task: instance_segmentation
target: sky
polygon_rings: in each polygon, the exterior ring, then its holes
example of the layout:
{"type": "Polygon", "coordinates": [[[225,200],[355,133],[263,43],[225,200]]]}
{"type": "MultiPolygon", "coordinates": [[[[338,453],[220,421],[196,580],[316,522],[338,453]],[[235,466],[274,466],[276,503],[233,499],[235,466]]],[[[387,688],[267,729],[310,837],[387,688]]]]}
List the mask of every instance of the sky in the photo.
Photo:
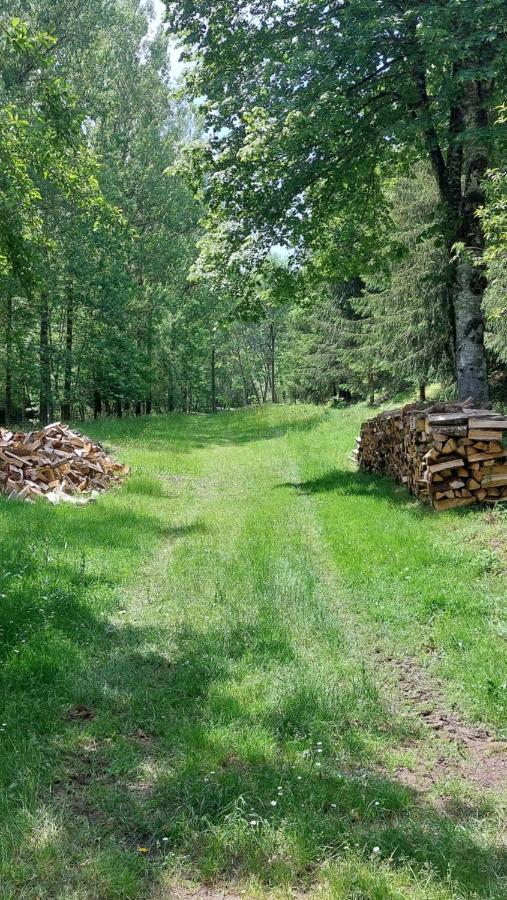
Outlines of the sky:
{"type": "MultiPolygon", "coordinates": [[[[147,53],[151,42],[155,36],[159,27],[164,20],[166,8],[165,3],[161,0],[140,0],[140,8],[151,16],[145,36],[142,41],[141,56],[147,53]]],[[[183,71],[184,67],[180,59],[180,52],[175,39],[170,42],[169,55],[171,75],[173,80],[177,80],[183,71]]]]}

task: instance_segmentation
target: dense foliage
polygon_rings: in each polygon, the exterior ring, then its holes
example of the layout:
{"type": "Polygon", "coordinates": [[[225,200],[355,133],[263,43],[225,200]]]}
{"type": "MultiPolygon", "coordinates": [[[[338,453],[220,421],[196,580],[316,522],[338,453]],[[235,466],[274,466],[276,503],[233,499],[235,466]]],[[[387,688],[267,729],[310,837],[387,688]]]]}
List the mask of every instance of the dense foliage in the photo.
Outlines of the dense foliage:
{"type": "Polygon", "coordinates": [[[370,399],[439,380],[447,390],[484,396],[483,313],[491,384],[502,394],[507,357],[505,116],[495,108],[506,83],[505,3],[489,0],[477,6],[464,0],[431,0],[423,3],[309,2],[214,3],[211,10],[198,0],[167,3],[169,28],[162,20],[160,4],[134,0],[29,0],[0,0],[0,417],[4,421],[130,414],[170,409],[199,410],[284,399],[326,401],[333,397],[370,399]],[[185,91],[177,85],[171,64],[176,57],[174,28],[184,41],[185,91]]]}
{"type": "Polygon", "coordinates": [[[422,0],[418,2],[343,0],[331,5],[325,0],[244,3],[219,0],[211,6],[199,0],[169,2],[170,20],[185,35],[193,65],[189,84],[194,94],[205,96],[207,139],[191,153],[190,165],[196,184],[205,184],[203,195],[209,207],[208,267],[257,263],[275,242],[286,242],[302,256],[327,244],[342,276],[358,275],[371,266],[387,228],[385,180],[408,172],[417,159],[431,164],[440,206],[439,233],[447,252],[452,286],[449,297],[459,394],[488,398],[481,308],[484,280],[480,269],[484,239],[477,211],[484,202],[483,177],[488,166],[502,148],[502,130],[493,123],[492,112],[506,90],[507,9],[503,0],[487,0],[478,5],[465,0],[422,0]]]}
{"type": "MultiPolygon", "coordinates": [[[[486,257],[488,265],[488,285],[485,295],[485,308],[490,328],[488,343],[501,363],[507,363],[507,170],[504,156],[503,165],[490,172],[486,185],[488,202],[481,212],[481,218],[486,237],[486,257]]],[[[501,108],[498,120],[499,124],[505,125],[507,121],[507,109],[501,108]]]]}

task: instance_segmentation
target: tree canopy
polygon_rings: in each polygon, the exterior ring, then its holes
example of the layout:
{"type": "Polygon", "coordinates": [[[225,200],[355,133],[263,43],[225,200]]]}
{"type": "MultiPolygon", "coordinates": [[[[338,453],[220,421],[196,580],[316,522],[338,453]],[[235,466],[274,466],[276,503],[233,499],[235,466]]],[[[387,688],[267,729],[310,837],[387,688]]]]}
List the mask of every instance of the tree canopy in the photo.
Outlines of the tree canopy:
{"type": "Polygon", "coordinates": [[[502,0],[489,0],[477,6],[464,0],[427,0],[417,3],[359,0],[329,4],[324,0],[245,3],[216,2],[211,9],[199,0],[169,3],[170,22],[184,37],[193,66],[189,81],[193,94],[204,97],[206,140],[192,150],[191,166],[197,183],[203,183],[215,256],[230,259],[235,254],[254,261],[266,254],[273,242],[282,242],[303,253],[320,243],[323,232],[331,232],[336,264],[342,273],[363,270],[375,254],[379,231],[387,214],[382,179],[404,172],[417,160],[428,159],[436,181],[441,209],[441,235],[450,255],[457,247],[452,298],[457,356],[457,379],[461,395],[471,391],[479,398],[487,395],[480,308],[483,287],[477,257],[482,252],[483,237],[476,211],[484,199],[481,181],[502,140],[502,130],[490,117],[505,88],[507,10],[502,0]]]}
{"type": "Polygon", "coordinates": [[[0,1],[0,308],[0,417],[10,422],[26,415],[47,419],[180,408],[190,411],[282,399],[370,398],[438,380],[446,393],[486,400],[489,387],[502,397],[506,384],[505,114],[507,10],[503,1],[440,0],[324,3],[320,0],[243,3],[170,0],[164,24],[158,7],[136,0],[0,1]],[[183,82],[170,68],[181,47],[183,82]]]}

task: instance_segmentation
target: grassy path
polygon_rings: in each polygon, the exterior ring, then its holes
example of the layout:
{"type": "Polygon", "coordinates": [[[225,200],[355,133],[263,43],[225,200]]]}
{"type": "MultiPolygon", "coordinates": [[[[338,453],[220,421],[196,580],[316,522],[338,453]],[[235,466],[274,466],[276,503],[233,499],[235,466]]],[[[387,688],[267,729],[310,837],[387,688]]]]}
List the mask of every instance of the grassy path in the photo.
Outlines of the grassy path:
{"type": "Polygon", "coordinates": [[[29,507],[0,502],[2,666],[0,740],[0,898],[58,898],[64,900],[182,897],[192,892],[188,884],[235,885],[254,895],[383,898],[505,897],[507,861],[502,835],[502,768],[496,763],[501,747],[476,727],[469,742],[451,738],[454,726],[486,723],[492,736],[504,735],[506,690],[504,522],[499,514],[427,515],[395,486],[354,473],[347,459],[363,411],[330,412],[308,407],[282,407],[209,417],[176,416],[94,425],[93,435],[111,441],[135,471],[125,486],[85,509],[29,507]]]}

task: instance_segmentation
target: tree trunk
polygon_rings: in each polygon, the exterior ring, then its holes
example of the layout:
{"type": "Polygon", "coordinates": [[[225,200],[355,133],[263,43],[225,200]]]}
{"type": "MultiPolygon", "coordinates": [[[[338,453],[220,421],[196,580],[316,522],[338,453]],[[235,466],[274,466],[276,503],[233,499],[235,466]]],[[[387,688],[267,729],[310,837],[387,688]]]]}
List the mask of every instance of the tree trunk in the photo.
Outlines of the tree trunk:
{"type": "Polygon", "coordinates": [[[486,281],[481,263],[484,244],[484,236],[477,212],[484,205],[485,197],[482,183],[489,164],[488,153],[481,141],[481,130],[487,128],[491,86],[487,83],[470,80],[463,85],[459,108],[454,110],[458,150],[448,156],[448,188],[447,203],[450,216],[456,223],[455,239],[458,258],[454,268],[454,279],[452,300],[455,328],[455,349],[457,386],[459,399],[471,398],[478,404],[487,403],[489,396],[484,338],[484,323],[482,304],[486,281]],[[465,126],[474,129],[474,142],[462,149],[461,132],[465,126]]]}
{"type": "Polygon", "coordinates": [[[119,399],[115,401],[115,412],[117,417],[120,418],[122,417],[122,411],[123,413],[122,406],[122,401],[119,399]]]}
{"type": "Polygon", "coordinates": [[[261,404],[261,397],[256,383],[252,375],[250,378],[252,386],[256,399],[257,403],[261,404]]]}
{"type": "Polygon", "coordinates": [[[237,341],[237,357],[241,375],[243,387],[244,403],[245,407],[249,405],[249,395],[247,382],[244,369],[239,345],[239,341],[237,341]]]}
{"type": "Polygon", "coordinates": [[[217,411],[216,394],[216,349],[213,343],[211,351],[211,410],[214,415],[217,411]]]}
{"type": "Polygon", "coordinates": [[[66,313],[66,329],[65,352],[63,398],[61,406],[61,416],[63,420],[70,420],[71,416],[72,373],[73,335],[73,325],[74,315],[73,298],[70,289],[67,296],[66,313]]]}
{"type": "MultiPolygon", "coordinates": [[[[470,397],[477,403],[488,402],[488,390],[483,321],[481,307],[486,281],[479,265],[485,240],[477,213],[485,200],[482,182],[489,163],[488,154],[480,134],[488,128],[492,83],[486,80],[459,79],[462,63],[455,63],[452,74],[455,85],[455,92],[450,108],[447,159],[439,146],[439,136],[432,117],[431,99],[427,92],[425,71],[419,67],[414,71],[415,87],[419,100],[419,114],[427,150],[432,166],[447,219],[444,235],[452,261],[456,248],[460,257],[454,268],[451,320],[455,320],[456,376],[459,399],[470,397]],[[467,141],[463,136],[468,128],[472,139],[467,141]]],[[[413,32],[415,39],[416,27],[414,19],[413,32]]]]}
{"type": "Polygon", "coordinates": [[[50,357],[49,328],[49,307],[47,295],[43,293],[40,303],[40,333],[39,356],[39,417],[40,421],[43,426],[48,424],[52,411],[51,384],[50,357]]]}
{"type": "Polygon", "coordinates": [[[153,375],[153,311],[150,307],[150,309],[148,317],[147,340],[148,374],[149,374],[148,389],[147,395],[144,402],[144,411],[145,415],[150,415],[152,410],[152,397],[153,375]]]}
{"type": "Polygon", "coordinates": [[[484,245],[484,236],[477,212],[484,205],[485,197],[482,184],[489,162],[487,150],[480,143],[481,129],[488,126],[488,108],[490,86],[484,82],[469,81],[464,88],[464,116],[467,122],[476,129],[477,143],[468,150],[459,219],[458,242],[464,245],[465,251],[456,264],[454,303],[456,330],[456,359],[458,395],[461,400],[470,397],[478,403],[487,403],[489,398],[484,338],[484,321],[482,311],[482,303],[486,282],[481,262],[484,245]]]}
{"type": "Polygon", "coordinates": [[[426,400],[426,384],[422,381],[419,385],[419,401],[421,402],[425,402],[426,400]]]}
{"type": "Polygon", "coordinates": [[[93,398],[94,408],[94,420],[100,417],[102,413],[102,398],[100,392],[95,389],[93,398]]]}
{"type": "Polygon", "coordinates": [[[375,393],[373,375],[370,373],[368,376],[368,382],[369,398],[368,402],[370,406],[373,406],[375,402],[375,393]]]}
{"type": "Polygon", "coordinates": [[[167,401],[167,407],[169,413],[175,410],[175,394],[174,377],[172,371],[170,373],[170,380],[168,388],[167,401]]]}
{"type": "Polygon", "coordinates": [[[459,399],[473,398],[474,402],[483,403],[488,402],[489,397],[484,342],[484,321],[482,312],[483,276],[473,265],[467,262],[460,262],[457,266],[454,304],[456,324],[456,358],[458,393],[459,399]]]}
{"type": "Polygon", "coordinates": [[[12,298],[9,293],[6,300],[5,344],[5,424],[8,425],[12,422],[12,354],[13,350],[12,343],[12,315],[13,311],[12,302],[12,298]]]}
{"type": "Polygon", "coordinates": [[[270,329],[270,370],[271,392],[271,398],[273,403],[277,403],[277,398],[275,380],[275,331],[273,322],[271,322],[269,327],[270,329]]]}
{"type": "Polygon", "coordinates": [[[141,403],[140,401],[137,401],[135,405],[135,413],[136,417],[141,416],[142,412],[142,408],[141,403]]]}

